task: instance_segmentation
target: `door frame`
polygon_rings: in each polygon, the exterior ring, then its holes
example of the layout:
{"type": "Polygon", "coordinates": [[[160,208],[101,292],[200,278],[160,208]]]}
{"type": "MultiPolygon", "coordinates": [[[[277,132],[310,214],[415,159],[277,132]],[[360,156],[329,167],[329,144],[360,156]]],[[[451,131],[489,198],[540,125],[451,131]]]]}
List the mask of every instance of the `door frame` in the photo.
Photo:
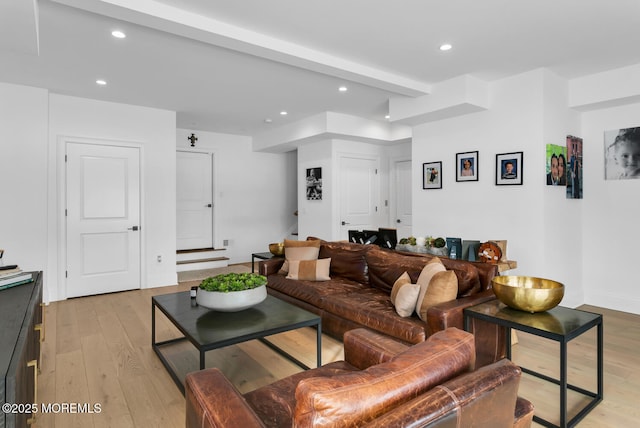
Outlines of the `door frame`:
{"type": "Polygon", "coordinates": [[[140,222],[142,226],[140,230],[140,288],[146,288],[147,278],[146,264],[142,262],[146,257],[146,230],[145,226],[146,222],[144,195],[145,186],[144,159],[144,145],[140,142],[111,139],[103,139],[58,135],[56,149],[57,180],[57,207],[56,211],[57,235],[57,300],[67,300],[67,281],[66,274],[67,262],[66,217],[65,213],[67,196],[66,191],[67,186],[66,153],[67,143],[99,145],[105,146],[135,148],[139,150],[140,158],[139,172],[140,176],[140,222]]]}
{"type": "Polygon", "coordinates": [[[178,147],[175,152],[183,152],[207,154],[211,155],[211,181],[212,179],[211,188],[211,200],[213,205],[212,210],[212,245],[214,249],[224,247],[216,241],[216,237],[218,236],[216,222],[218,206],[218,202],[216,188],[216,170],[217,172],[216,163],[216,155],[214,150],[208,150],[205,148],[198,148],[178,147]]]}

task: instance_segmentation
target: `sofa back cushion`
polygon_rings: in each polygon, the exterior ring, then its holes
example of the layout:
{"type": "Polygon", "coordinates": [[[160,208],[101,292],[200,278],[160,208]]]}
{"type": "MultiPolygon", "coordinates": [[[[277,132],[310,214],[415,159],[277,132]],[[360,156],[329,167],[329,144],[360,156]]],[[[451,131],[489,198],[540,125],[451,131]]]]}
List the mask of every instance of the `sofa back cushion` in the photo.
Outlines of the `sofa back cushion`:
{"type": "MultiPolygon", "coordinates": [[[[365,253],[365,257],[368,267],[369,283],[372,287],[380,289],[390,294],[395,280],[406,271],[410,276],[413,283],[417,283],[418,278],[424,267],[435,256],[419,254],[412,255],[374,247],[365,253]]],[[[481,290],[480,281],[477,268],[470,262],[442,258],[442,262],[447,270],[452,270],[458,278],[458,297],[474,294],[481,290]]]]}
{"type": "Polygon", "coordinates": [[[340,427],[355,426],[371,420],[399,405],[414,398],[435,386],[462,373],[473,369],[475,362],[475,348],[473,335],[455,328],[450,328],[430,336],[425,342],[415,345],[388,361],[359,372],[338,375],[331,377],[320,377],[304,379],[298,385],[295,392],[296,404],[294,415],[294,427],[340,427]]]}
{"type": "Polygon", "coordinates": [[[328,242],[322,241],[319,253],[319,258],[331,258],[330,275],[333,277],[340,277],[363,284],[368,284],[367,267],[365,259],[365,254],[369,247],[364,245],[347,242],[328,242]]]}

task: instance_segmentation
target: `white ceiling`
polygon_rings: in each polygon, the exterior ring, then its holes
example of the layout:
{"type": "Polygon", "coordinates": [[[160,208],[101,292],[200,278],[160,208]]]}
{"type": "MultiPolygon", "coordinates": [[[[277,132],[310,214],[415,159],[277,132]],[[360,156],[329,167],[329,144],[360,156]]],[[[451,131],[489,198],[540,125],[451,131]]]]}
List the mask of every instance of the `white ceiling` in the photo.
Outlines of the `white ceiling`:
{"type": "Polygon", "coordinates": [[[390,97],[421,96],[438,82],[466,74],[489,81],[543,66],[568,79],[628,65],[640,63],[640,0],[398,0],[306,0],[1,0],[0,5],[0,81],[46,88],[55,93],[175,110],[180,128],[254,135],[328,110],[383,121],[390,97]],[[116,28],[126,32],[127,38],[119,41],[109,34],[116,28]],[[454,45],[450,52],[441,52],[438,48],[444,42],[454,45]],[[102,88],[94,83],[99,77],[109,82],[102,88]],[[342,84],[350,89],[344,94],[336,89],[342,84]],[[285,118],[279,114],[282,109],[290,112],[285,118]]]}

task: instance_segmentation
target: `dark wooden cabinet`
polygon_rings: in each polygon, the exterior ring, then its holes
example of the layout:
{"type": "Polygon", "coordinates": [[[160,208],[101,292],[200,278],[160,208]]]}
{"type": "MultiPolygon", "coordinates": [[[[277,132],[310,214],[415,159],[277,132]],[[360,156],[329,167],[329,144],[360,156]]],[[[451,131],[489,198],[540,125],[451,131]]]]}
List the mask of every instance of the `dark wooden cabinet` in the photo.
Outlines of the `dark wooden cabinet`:
{"type": "Polygon", "coordinates": [[[34,281],[30,283],[0,291],[0,359],[0,370],[1,376],[0,383],[0,402],[4,405],[11,404],[16,406],[8,412],[3,411],[0,415],[0,428],[26,427],[31,421],[33,415],[23,410],[29,410],[29,406],[37,403],[37,377],[40,364],[40,343],[44,336],[42,296],[42,272],[33,272],[34,281]]]}

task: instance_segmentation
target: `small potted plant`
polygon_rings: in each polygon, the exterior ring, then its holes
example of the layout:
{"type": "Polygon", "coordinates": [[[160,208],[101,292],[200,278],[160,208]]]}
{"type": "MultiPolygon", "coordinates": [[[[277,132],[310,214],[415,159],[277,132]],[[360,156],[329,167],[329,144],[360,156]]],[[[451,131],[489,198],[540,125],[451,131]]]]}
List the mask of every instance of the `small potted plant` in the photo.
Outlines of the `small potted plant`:
{"type": "Polygon", "coordinates": [[[266,287],[267,279],[265,276],[252,273],[230,273],[226,274],[222,274],[207,278],[202,281],[197,291],[196,300],[199,305],[215,310],[225,312],[234,312],[243,310],[256,305],[266,299],[267,295],[266,287]]]}

